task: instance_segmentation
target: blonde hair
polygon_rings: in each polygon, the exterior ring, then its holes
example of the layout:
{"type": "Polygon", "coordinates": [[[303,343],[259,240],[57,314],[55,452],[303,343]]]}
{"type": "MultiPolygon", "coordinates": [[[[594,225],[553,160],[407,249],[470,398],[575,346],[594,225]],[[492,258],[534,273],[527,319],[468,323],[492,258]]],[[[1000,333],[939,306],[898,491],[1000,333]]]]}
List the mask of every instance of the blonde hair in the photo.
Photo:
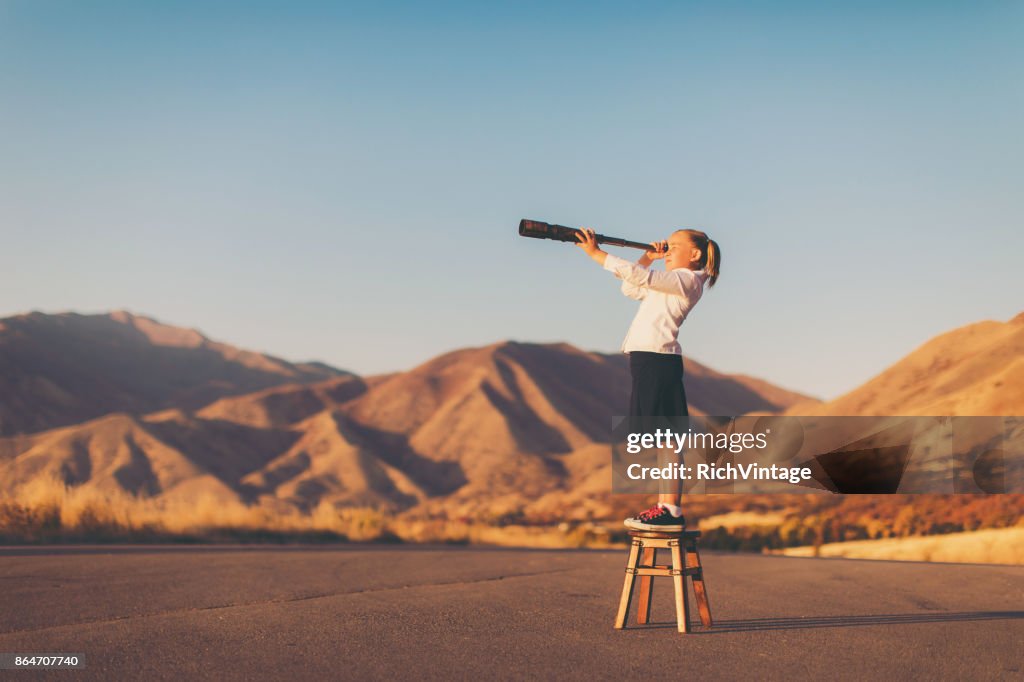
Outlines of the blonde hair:
{"type": "Polygon", "coordinates": [[[721,264],[721,250],[717,243],[708,237],[706,233],[693,229],[679,229],[675,233],[686,233],[695,247],[701,251],[701,257],[698,263],[698,267],[706,270],[709,276],[707,282],[708,287],[714,286],[719,276],[721,264]]]}

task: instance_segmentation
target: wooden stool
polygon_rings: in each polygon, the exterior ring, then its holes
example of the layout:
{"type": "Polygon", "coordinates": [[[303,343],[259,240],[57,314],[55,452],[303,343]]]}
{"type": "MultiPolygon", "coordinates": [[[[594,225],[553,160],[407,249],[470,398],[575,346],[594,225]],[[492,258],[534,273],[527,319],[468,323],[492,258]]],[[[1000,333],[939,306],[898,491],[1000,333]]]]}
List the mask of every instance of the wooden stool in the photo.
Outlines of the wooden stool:
{"type": "Polygon", "coordinates": [[[663,576],[673,578],[678,631],[685,633],[690,631],[689,618],[689,606],[686,588],[686,578],[690,577],[693,587],[702,623],[706,628],[712,628],[712,621],[697,544],[701,531],[667,532],[628,530],[632,541],[625,571],[625,580],[615,625],[616,630],[625,627],[636,578],[640,575],[640,589],[637,619],[637,624],[646,624],[649,620],[654,577],[663,576]],[[656,565],[657,549],[669,549],[671,554],[671,565],[656,565]],[[681,547],[685,548],[685,563],[683,555],[681,547]]]}

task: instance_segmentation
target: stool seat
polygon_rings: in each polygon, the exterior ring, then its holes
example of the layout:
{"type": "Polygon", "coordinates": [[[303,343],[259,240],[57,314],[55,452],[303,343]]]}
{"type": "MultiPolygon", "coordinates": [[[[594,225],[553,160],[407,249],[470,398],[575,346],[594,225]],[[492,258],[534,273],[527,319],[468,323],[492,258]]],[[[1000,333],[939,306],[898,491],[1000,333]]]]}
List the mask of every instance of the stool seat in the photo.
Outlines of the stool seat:
{"type": "Polygon", "coordinates": [[[639,625],[649,623],[651,599],[653,592],[653,577],[673,577],[678,631],[685,633],[690,632],[689,617],[689,606],[685,579],[690,578],[695,595],[702,624],[709,629],[713,626],[697,541],[701,535],[700,531],[687,530],[672,532],[629,529],[627,534],[632,538],[625,571],[626,575],[615,625],[616,630],[625,627],[637,575],[641,577],[637,621],[639,625]],[[660,565],[656,563],[657,549],[669,549],[671,556],[671,565],[660,565]]]}
{"type": "Polygon", "coordinates": [[[638,530],[629,529],[627,532],[629,536],[633,537],[657,539],[670,539],[674,538],[683,539],[698,539],[701,535],[701,531],[688,530],[684,530],[680,532],[673,532],[638,530]]]}

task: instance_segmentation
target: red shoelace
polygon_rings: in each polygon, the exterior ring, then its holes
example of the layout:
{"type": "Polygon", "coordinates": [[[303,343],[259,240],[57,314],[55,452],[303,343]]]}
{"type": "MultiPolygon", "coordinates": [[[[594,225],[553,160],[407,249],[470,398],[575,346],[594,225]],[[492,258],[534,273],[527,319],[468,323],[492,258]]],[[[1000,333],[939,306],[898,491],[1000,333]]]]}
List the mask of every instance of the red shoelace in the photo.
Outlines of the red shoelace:
{"type": "Polygon", "coordinates": [[[665,509],[657,505],[655,505],[639,514],[637,518],[641,521],[647,522],[663,514],[668,513],[665,509]]]}

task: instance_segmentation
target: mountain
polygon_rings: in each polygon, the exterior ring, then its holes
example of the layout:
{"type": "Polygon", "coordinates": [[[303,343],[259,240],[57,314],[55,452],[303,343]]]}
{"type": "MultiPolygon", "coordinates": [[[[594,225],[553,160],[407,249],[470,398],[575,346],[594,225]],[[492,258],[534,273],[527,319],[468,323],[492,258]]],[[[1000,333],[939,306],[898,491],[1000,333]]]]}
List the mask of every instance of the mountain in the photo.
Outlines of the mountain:
{"type": "MultiPolygon", "coordinates": [[[[580,480],[609,465],[608,434],[612,417],[626,412],[630,382],[625,356],[590,353],[566,344],[534,344],[506,342],[479,348],[459,350],[440,356],[406,373],[394,375],[345,407],[345,412],[358,423],[403,436],[413,450],[433,459],[457,463],[467,482],[444,501],[444,505],[510,496],[511,502],[534,499],[554,490],[577,489],[580,480]]],[[[767,400],[743,382],[688,360],[686,380],[692,413],[738,414],[750,410],[777,411],[807,398],[796,393],[779,402],[779,394],[767,400]]],[[[609,473],[601,480],[607,490],[609,473]]]]}
{"type": "MultiPolygon", "coordinates": [[[[173,408],[142,415],[112,414],[75,426],[0,439],[0,492],[8,492],[35,476],[55,476],[72,485],[88,485],[148,496],[176,496],[206,491],[245,503],[282,504],[306,510],[324,502],[340,506],[370,506],[462,517],[501,509],[520,510],[536,501],[566,494],[608,493],[610,454],[607,439],[612,416],[625,411],[630,381],[623,356],[588,353],[567,344],[504,343],[449,352],[411,370],[364,380],[350,375],[313,383],[276,386],[242,395],[222,397],[197,409],[173,408]]],[[[693,411],[732,414],[748,410],[775,411],[807,398],[768,386],[763,398],[756,381],[724,375],[688,360],[686,380],[693,411]]]]}
{"type": "Polygon", "coordinates": [[[0,435],[28,433],[85,421],[114,411],[138,415],[165,408],[195,409],[226,395],[246,393],[287,383],[307,383],[351,374],[319,363],[294,364],[271,356],[212,341],[196,330],[171,326],[125,311],[117,311],[107,314],[85,315],[74,313],[47,314],[36,312],[0,319],[0,435]]]}
{"type": "Polygon", "coordinates": [[[863,385],[836,399],[825,403],[807,403],[790,406],[785,413],[794,415],[865,416],[1010,416],[1024,414],[1024,312],[1007,322],[984,321],[962,327],[933,338],[863,385]]]}

